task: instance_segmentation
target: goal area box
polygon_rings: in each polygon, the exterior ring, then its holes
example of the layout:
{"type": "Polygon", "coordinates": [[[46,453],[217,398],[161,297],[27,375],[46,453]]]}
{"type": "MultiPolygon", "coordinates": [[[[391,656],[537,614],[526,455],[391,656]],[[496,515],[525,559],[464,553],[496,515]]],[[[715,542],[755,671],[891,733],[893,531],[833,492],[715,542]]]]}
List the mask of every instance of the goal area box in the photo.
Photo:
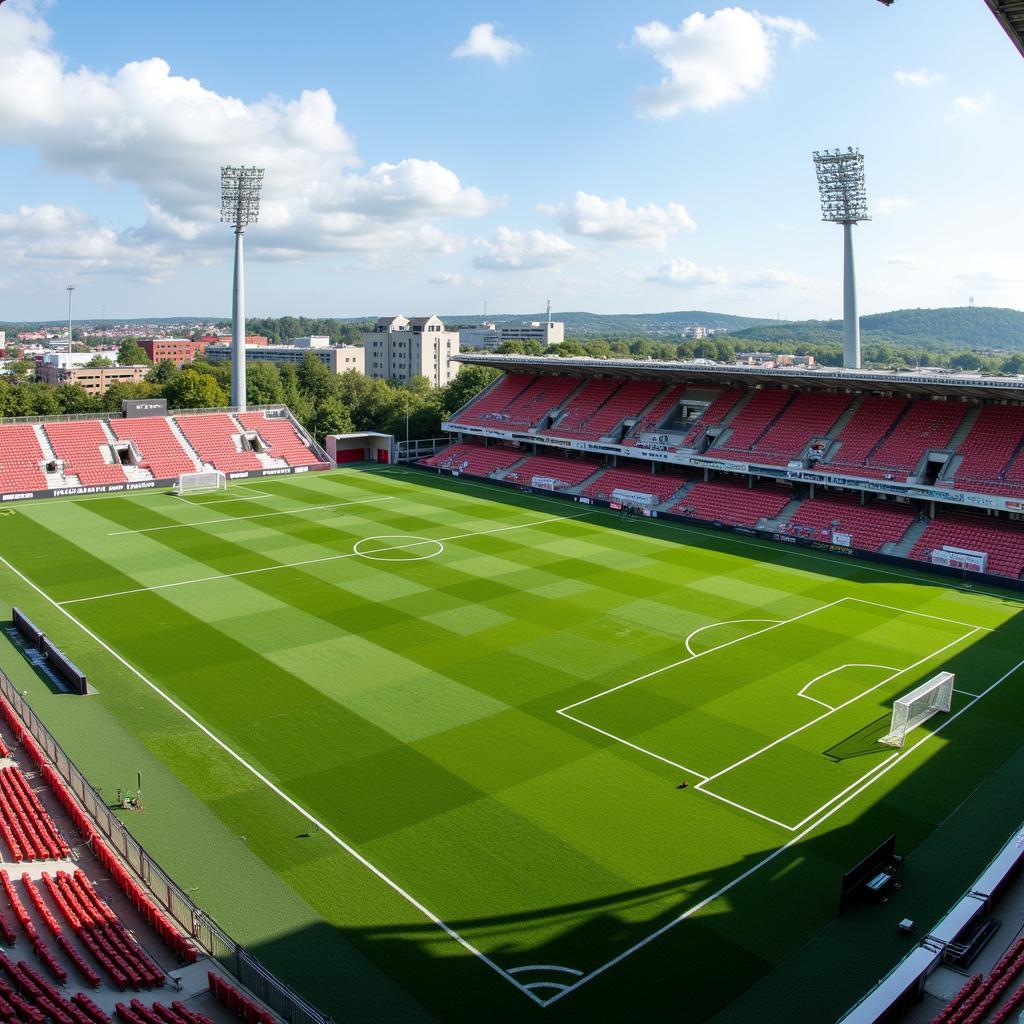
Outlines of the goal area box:
{"type": "Polygon", "coordinates": [[[897,748],[902,747],[909,732],[939,712],[948,712],[951,708],[955,674],[948,672],[941,672],[894,702],[890,730],[879,742],[897,748]]]}
{"type": "Polygon", "coordinates": [[[211,470],[205,471],[181,474],[178,478],[173,488],[173,493],[180,495],[208,493],[227,489],[227,482],[225,474],[221,471],[211,470]]]}

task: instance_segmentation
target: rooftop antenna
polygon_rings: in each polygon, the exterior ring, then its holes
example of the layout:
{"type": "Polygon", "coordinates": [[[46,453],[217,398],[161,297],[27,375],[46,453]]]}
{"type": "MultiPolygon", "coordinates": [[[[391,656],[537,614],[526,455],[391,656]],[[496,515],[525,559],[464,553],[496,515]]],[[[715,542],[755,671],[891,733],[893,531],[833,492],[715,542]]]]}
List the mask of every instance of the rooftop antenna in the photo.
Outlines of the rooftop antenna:
{"type": "Polygon", "coordinates": [[[221,190],[222,194],[221,221],[233,225],[235,232],[235,247],[232,316],[232,387],[231,404],[243,413],[246,409],[245,312],[243,235],[247,225],[258,221],[261,191],[264,175],[264,168],[238,166],[221,166],[221,190]]]}
{"type": "Polygon", "coordinates": [[[72,285],[67,285],[66,290],[68,294],[68,349],[69,357],[73,350],[72,331],[72,294],[76,286],[72,285]]]}
{"type": "Polygon", "coordinates": [[[823,221],[842,224],[844,228],[844,273],[843,364],[845,368],[859,369],[861,365],[860,336],[852,237],[852,225],[868,220],[863,157],[859,151],[850,147],[845,152],[838,149],[817,151],[813,154],[817,176],[823,221]]]}

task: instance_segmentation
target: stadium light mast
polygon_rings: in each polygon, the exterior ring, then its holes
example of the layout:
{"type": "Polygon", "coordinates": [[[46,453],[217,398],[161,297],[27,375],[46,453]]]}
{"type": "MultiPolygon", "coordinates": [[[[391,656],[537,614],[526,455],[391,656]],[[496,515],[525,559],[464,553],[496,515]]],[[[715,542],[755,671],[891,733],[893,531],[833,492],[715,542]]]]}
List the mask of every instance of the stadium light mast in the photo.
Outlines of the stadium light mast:
{"type": "Polygon", "coordinates": [[[859,150],[848,148],[845,152],[838,149],[817,151],[813,155],[817,176],[823,221],[842,224],[844,228],[844,276],[843,365],[847,368],[859,369],[861,365],[860,338],[860,326],[858,317],[852,234],[852,226],[868,219],[863,157],[859,150]]]}
{"type": "Polygon", "coordinates": [[[68,334],[69,338],[68,345],[68,349],[69,357],[73,350],[72,331],[72,294],[76,286],[72,285],[67,285],[66,290],[68,294],[68,334]]]}
{"type": "Polygon", "coordinates": [[[237,166],[222,166],[221,171],[221,222],[233,224],[235,232],[235,247],[232,316],[232,389],[231,402],[240,412],[246,410],[245,310],[243,237],[247,225],[257,222],[264,174],[264,168],[237,166]]]}

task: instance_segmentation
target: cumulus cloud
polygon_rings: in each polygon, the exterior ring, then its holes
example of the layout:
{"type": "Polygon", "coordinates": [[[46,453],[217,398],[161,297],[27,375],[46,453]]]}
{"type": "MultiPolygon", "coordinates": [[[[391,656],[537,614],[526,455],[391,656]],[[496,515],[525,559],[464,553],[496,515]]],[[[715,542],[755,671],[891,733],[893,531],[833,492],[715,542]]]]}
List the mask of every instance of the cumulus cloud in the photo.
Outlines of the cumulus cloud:
{"type": "Polygon", "coordinates": [[[577,254],[576,247],[559,235],[538,230],[518,231],[503,225],[498,227],[492,238],[477,238],[474,243],[478,250],[472,264],[482,269],[505,270],[527,270],[549,267],[572,258],[577,254]]]}
{"type": "Polygon", "coordinates": [[[499,65],[504,64],[527,53],[526,48],[511,36],[504,37],[498,34],[494,23],[484,22],[475,25],[471,28],[467,38],[451,52],[452,59],[469,58],[484,58],[492,60],[499,65]]]}
{"type": "Polygon", "coordinates": [[[873,212],[880,216],[886,216],[891,214],[898,210],[912,207],[914,204],[912,200],[906,197],[898,195],[891,196],[879,196],[875,201],[873,205],[873,212]]]}
{"type": "Polygon", "coordinates": [[[32,4],[0,5],[0,134],[8,143],[32,148],[55,171],[138,188],[146,202],[147,220],[133,231],[135,243],[190,254],[224,244],[224,229],[219,225],[218,178],[220,165],[244,163],[267,167],[261,217],[250,238],[253,255],[279,259],[320,252],[397,250],[415,239],[434,251],[454,251],[463,243],[434,224],[437,219],[481,217],[501,201],[461,181],[454,171],[436,162],[411,156],[361,169],[354,142],[338,117],[337,106],[327,89],[305,90],[297,98],[245,101],[213,91],[194,78],[178,77],[160,57],[128,63],[113,72],[67,67],[51,42],[51,30],[32,4]]]}
{"type": "Polygon", "coordinates": [[[994,98],[991,92],[986,91],[976,96],[961,95],[955,98],[953,102],[954,113],[977,114],[984,112],[991,104],[994,98]]]}
{"type": "Polygon", "coordinates": [[[562,228],[568,233],[604,241],[617,242],[621,241],[649,243],[663,250],[671,236],[685,230],[694,230],[697,226],[684,205],[670,202],[663,207],[654,204],[633,208],[629,207],[624,197],[609,200],[578,190],[570,204],[542,205],[539,210],[557,218],[562,228]]]}
{"type": "Polygon", "coordinates": [[[1009,284],[1016,284],[1020,282],[1023,275],[1020,267],[1001,265],[984,265],[975,263],[967,265],[953,275],[956,280],[963,283],[980,289],[995,288],[1009,284]]]}
{"type": "Polygon", "coordinates": [[[729,279],[726,271],[720,268],[704,268],[690,260],[682,257],[677,257],[662,265],[644,278],[647,282],[678,287],[691,287],[727,284],[729,279]]]}
{"type": "Polygon", "coordinates": [[[920,88],[929,87],[941,81],[944,77],[939,73],[925,68],[921,68],[913,71],[898,70],[894,72],[894,78],[899,85],[920,88]]]}
{"type": "Polygon", "coordinates": [[[717,9],[710,17],[698,11],[684,19],[676,30],[657,20],[634,28],[634,43],[648,49],[667,73],[657,86],[644,87],[637,92],[636,103],[639,115],[654,118],[672,118],[687,110],[709,111],[764,88],[772,76],[779,38],[788,36],[794,46],[817,38],[810,26],[798,19],[767,16],[738,7],[717,9]]]}
{"type": "Polygon", "coordinates": [[[4,236],[7,265],[32,265],[37,270],[49,269],[62,275],[73,269],[76,274],[120,273],[151,283],[162,281],[181,264],[181,256],[164,252],[160,246],[139,237],[131,229],[120,233],[103,226],[90,216],[74,208],[45,204],[35,207],[23,206],[12,212],[0,212],[0,235],[4,236]]]}

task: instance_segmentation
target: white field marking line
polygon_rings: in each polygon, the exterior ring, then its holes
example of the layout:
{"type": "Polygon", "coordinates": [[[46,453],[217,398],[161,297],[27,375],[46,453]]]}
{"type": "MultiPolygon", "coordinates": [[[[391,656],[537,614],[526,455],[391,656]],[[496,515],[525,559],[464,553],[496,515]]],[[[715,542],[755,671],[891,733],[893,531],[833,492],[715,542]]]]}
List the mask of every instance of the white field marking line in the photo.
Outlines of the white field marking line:
{"type": "Polygon", "coordinates": [[[419,561],[435,557],[445,551],[444,545],[439,541],[432,540],[428,538],[418,538],[414,535],[400,534],[398,535],[378,535],[360,539],[353,546],[353,553],[371,561],[419,561]],[[383,555],[384,551],[405,550],[426,544],[433,544],[436,548],[421,555],[412,555],[406,558],[390,559],[383,555]],[[411,538],[412,542],[401,545],[390,545],[368,552],[361,551],[361,545],[375,540],[404,539],[411,538]]]}
{"type": "Polygon", "coordinates": [[[895,667],[891,666],[871,664],[867,663],[847,663],[830,670],[816,677],[806,684],[798,691],[797,696],[812,701],[832,710],[836,710],[835,706],[831,705],[826,702],[808,695],[804,692],[811,686],[822,679],[851,667],[870,667],[883,669],[894,673],[898,671],[895,667]]]}
{"type": "Polygon", "coordinates": [[[564,966],[547,964],[539,964],[535,965],[525,965],[509,968],[507,973],[514,974],[527,971],[552,971],[568,973],[577,976],[582,976],[584,972],[577,969],[564,966]]]}
{"type": "Polygon", "coordinates": [[[557,713],[561,714],[614,692],[662,673],[740,642],[748,640],[786,624],[791,623],[849,600],[856,600],[848,597],[843,597],[832,602],[820,606],[786,620],[780,620],[762,629],[684,658],[612,687],[562,708],[557,713]]]}
{"type": "Polygon", "coordinates": [[[347,506],[396,500],[393,496],[354,500],[314,506],[242,516],[225,516],[215,519],[186,523],[181,523],[141,529],[110,532],[107,536],[122,536],[186,528],[193,528],[208,525],[227,524],[276,516],[293,515],[347,506]]]}
{"type": "Polygon", "coordinates": [[[1,555],[0,562],[64,615],[123,666],[205,735],[242,767],[368,870],[455,941],[502,977],[541,1006],[543,1002],[510,974],[458,933],[407,891],[281,789],[191,713],[150,680],[96,634],[77,619],[1,555]]]}
{"type": "Polygon", "coordinates": [[[953,692],[959,694],[974,698],[977,698],[979,695],[971,692],[955,688],[954,687],[953,692]]]}
{"type": "Polygon", "coordinates": [[[183,495],[173,493],[172,497],[180,499],[193,506],[206,507],[204,506],[252,500],[257,500],[261,497],[275,497],[277,496],[267,492],[258,491],[248,496],[219,499],[213,501],[203,502],[196,502],[183,495]]]}
{"type": "Polygon", "coordinates": [[[780,821],[758,811],[756,811],[730,799],[722,796],[709,790],[700,789],[700,783],[694,788],[705,795],[713,797],[731,806],[788,831],[793,831],[793,828],[780,821]]]}
{"type": "Polygon", "coordinates": [[[546,982],[540,981],[527,984],[523,986],[526,991],[532,995],[534,989],[543,988],[552,988],[561,992],[568,990],[569,986],[564,983],[549,981],[546,982]]]}
{"type": "MultiPolygon", "coordinates": [[[[61,606],[172,588],[201,583],[323,563],[360,556],[356,551],[266,566],[253,569],[174,582],[67,600],[59,603],[61,606]]],[[[404,545],[396,545],[388,550],[400,550],[421,545],[429,542],[433,543],[456,540],[542,525],[567,519],[573,519],[592,514],[588,512],[568,517],[552,517],[547,519],[488,530],[460,534],[436,539],[423,538],[404,545]]]]}
{"type": "Polygon", "coordinates": [[[862,598],[855,598],[861,603],[872,605],[876,607],[899,612],[903,614],[910,614],[915,615],[979,630],[989,631],[993,631],[991,627],[977,626],[976,624],[968,623],[920,611],[903,609],[898,607],[862,598]]]}
{"type": "Polygon", "coordinates": [[[707,776],[633,743],[587,722],[574,717],[563,710],[557,710],[556,714],[594,731],[608,738],[616,741],[684,772],[704,780],[707,776]]]}
{"type": "Polygon", "coordinates": [[[684,642],[684,646],[688,653],[693,657],[694,653],[689,642],[698,634],[709,629],[728,624],[736,623],[769,622],[779,623],[779,620],[757,618],[755,619],[723,620],[724,621],[710,623],[693,630],[687,637],[684,642]]]}
{"type": "Polygon", "coordinates": [[[697,913],[759,871],[777,857],[803,840],[826,820],[835,814],[923,744],[943,730],[976,703],[995,689],[1024,666],[1023,659],[1001,677],[992,683],[975,699],[947,718],[932,732],[927,734],[905,751],[898,751],[890,762],[880,771],[815,821],[723,886],[608,961],[593,970],[569,987],[565,992],[561,992],[541,1004],[546,1007],[594,979],[659,938],[680,923],[697,913]]]}
{"type": "Polygon", "coordinates": [[[772,748],[796,735],[866,696],[900,676],[936,657],[977,633],[981,629],[975,628],[935,651],[931,652],[914,663],[895,672],[890,676],[847,700],[830,711],[824,713],[787,733],[723,769],[711,775],[705,782],[699,783],[697,788],[704,786],[772,748]]]}
{"type": "MultiPolygon", "coordinates": [[[[802,558],[841,566],[858,571],[872,572],[910,580],[961,592],[960,584],[945,582],[941,576],[922,576],[900,571],[880,568],[860,559],[853,561],[814,554],[796,546],[776,545],[768,541],[754,541],[745,539],[728,531],[719,531],[712,528],[692,526],[656,519],[655,523],[661,527],[708,538],[723,537],[727,543],[755,548],[762,551],[771,550],[802,558]]],[[[503,492],[491,484],[481,484],[459,477],[459,487],[472,487],[489,492],[494,500],[503,492]]],[[[996,583],[980,585],[987,588],[976,592],[987,598],[1022,601],[1011,594],[991,592],[1000,585],[996,583]]],[[[565,501],[534,494],[526,496],[531,499],[565,506],[565,501]]],[[[597,513],[612,517],[616,514],[600,507],[593,510],[597,513]]],[[[395,475],[416,475],[415,472],[406,471],[395,475]]],[[[659,539],[647,534],[638,534],[652,540],[659,539]]]]}

